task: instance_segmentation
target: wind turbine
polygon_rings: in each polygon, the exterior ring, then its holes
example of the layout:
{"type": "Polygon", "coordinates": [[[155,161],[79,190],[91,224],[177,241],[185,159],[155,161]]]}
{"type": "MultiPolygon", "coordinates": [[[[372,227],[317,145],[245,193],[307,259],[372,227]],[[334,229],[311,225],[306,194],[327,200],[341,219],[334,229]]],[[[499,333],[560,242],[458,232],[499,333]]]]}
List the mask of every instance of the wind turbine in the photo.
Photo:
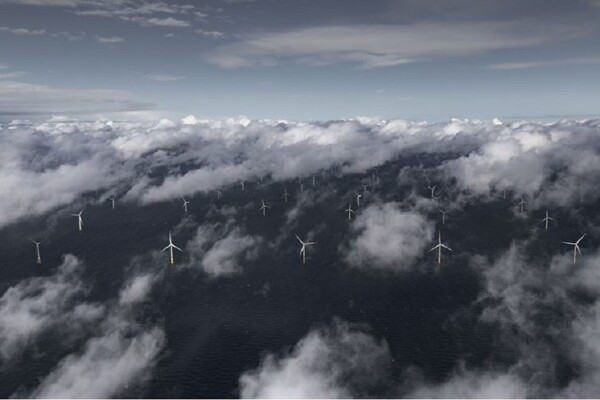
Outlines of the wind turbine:
{"type": "Polygon", "coordinates": [[[351,215],[355,213],[354,212],[351,207],[352,203],[350,203],[349,206],[349,208],[343,211],[349,212],[348,213],[348,220],[351,220],[351,215]]]}
{"type": "Polygon", "coordinates": [[[436,250],[437,248],[438,252],[438,256],[437,261],[438,265],[441,264],[441,252],[442,248],[444,248],[450,251],[452,251],[449,247],[441,243],[441,232],[438,232],[438,244],[430,250],[430,252],[436,250]]]}
{"type": "Polygon", "coordinates": [[[266,204],[264,200],[262,200],[262,207],[261,205],[260,210],[262,210],[263,216],[263,218],[266,214],[266,209],[268,209],[271,207],[267,205],[266,204]]]}
{"type": "Polygon", "coordinates": [[[437,186],[432,186],[434,187],[430,187],[431,193],[431,198],[434,199],[435,197],[434,198],[434,194],[436,187],[437,186]]]}
{"type": "Polygon", "coordinates": [[[83,209],[78,213],[76,214],[72,214],[72,216],[74,216],[78,218],[78,230],[81,231],[82,231],[83,225],[82,215],[83,209]]]}
{"type": "Polygon", "coordinates": [[[302,258],[302,263],[305,264],[305,258],[306,250],[306,246],[313,245],[317,243],[315,242],[305,242],[301,240],[297,234],[295,235],[297,239],[301,244],[302,246],[300,251],[300,255],[302,258]]]}
{"type": "Polygon", "coordinates": [[[184,251],[172,243],[172,236],[170,230],[169,233],[169,245],[168,245],[162,250],[163,252],[168,249],[170,250],[170,264],[173,265],[174,263],[174,259],[173,250],[174,248],[182,252],[184,251]]]}
{"type": "Polygon", "coordinates": [[[357,206],[360,206],[360,200],[362,196],[362,195],[357,192],[355,192],[355,194],[357,202],[357,206]]]}
{"type": "Polygon", "coordinates": [[[36,248],[36,253],[37,257],[36,262],[37,264],[41,264],[42,263],[40,251],[40,247],[39,247],[42,242],[38,242],[31,239],[29,239],[31,242],[35,244],[36,248]]]}
{"type": "Polygon", "coordinates": [[[284,188],[284,192],[282,196],[282,198],[284,198],[286,204],[288,201],[288,197],[289,195],[286,188],[284,188]]]}
{"type": "Polygon", "coordinates": [[[240,182],[241,186],[241,190],[244,191],[245,189],[245,180],[241,180],[240,182]]]}
{"type": "Polygon", "coordinates": [[[518,204],[519,208],[520,206],[520,211],[523,212],[524,212],[524,206],[528,203],[522,198],[521,198],[519,203],[518,204]]]}
{"type": "Polygon", "coordinates": [[[445,222],[445,216],[447,212],[448,211],[446,211],[442,209],[438,209],[439,211],[442,215],[442,223],[444,226],[445,222]]]}
{"type": "Polygon", "coordinates": [[[312,186],[314,187],[316,183],[316,177],[317,176],[313,175],[312,180],[312,186]]]}
{"type": "Polygon", "coordinates": [[[576,242],[564,242],[564,241],[561,243],[574,246],[574,257],[573,261],[574,265],[576,262],[577,254],[578,252],[581,256],[581,252],[579,247],[579,243],[586,235],[587,234],[583,234],[576,242]]]}
{"type": "Polygon", "coordinates": [[[190,202],[185,199],[185,197],[182,197],[183,203],[184,212],[188,213],[188,208],[187,206],[190,202]]]}
{"type": "Polygon", "coordinates": [[[110,200],[112,204],[112,209],[115,210],[115,196],[112,196],[107,199],[110,200]]]}
{"type": "Polygon", "coordinates": [[[547,209],[546,211],[545,218],[544,218],[539,222],[545,222],[545,227],[546,231],[548,229],[549,221],[554,221],[554,219],[550,217],[549,216],[547,209]]]}
{"type": "Polygon", "coordinates": [[[363,195],[366,195],[367,193],[367,187],[369,187],[369,184],[364,184],[360,185],[363,187],[363,195]]]}
{"type": "Polygon", "coordinates": [[[304,189],[304,185],[301,181],[300,183],[300,190],[302,193],[304,189]]]}
{"type": "Polygon", "coordinates": [[[220,189],[216,189],[217,200],[218,198],[219,200],[222,196],[222,191],[220,189]]]}

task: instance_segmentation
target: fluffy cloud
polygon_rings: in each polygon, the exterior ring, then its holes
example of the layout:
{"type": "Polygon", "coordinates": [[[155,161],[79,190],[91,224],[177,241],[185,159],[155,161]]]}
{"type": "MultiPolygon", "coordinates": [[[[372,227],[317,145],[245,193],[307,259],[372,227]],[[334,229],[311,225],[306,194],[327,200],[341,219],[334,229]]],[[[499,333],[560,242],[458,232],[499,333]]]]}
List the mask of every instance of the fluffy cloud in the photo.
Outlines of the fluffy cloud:
{"type": "Polygon", "coordinates": [[[223,226],[221,224],[215,225],[201,225],[197,230],[195,235],[188,243],[186,247],[186,251],[189,255],[188,265],[194,268],[199,268],[209,275],[214,277],[234,274],[239,272],[242,267],[242,263],[256,258],[258,254],[258,249],[262,239],[245,234],[238,228],[232,228],[232,220],[230,223],[223,226]]]}
{"type": "Polygon", "coordinates": [[[417,258],[421,257],[426,246],[432,242],[433,226],[429,221],[418,213],[402,211],[397,203],[374,204],[361,211],[352,225],[352,230],[357,236],[351,241],[345,260],[351,265],[361,268],[367,268],[386,269],[396,271],[406,271],[411,269],[412,265],[417,258]]]}
{"type": "Polygon", "coordinates": [[[277,355],[269,354],[263,358],[259,367],[254,370],[245,372],[240,378],[240,393],[242,398],[347,398],[363,393],[368,387],[361,384],[376,384],[391,361],[388,346],[384,341],[379,341],[359,328],[338,320],[331,326],[313,330],[297,344],[289,354],[277,355]]]}
{"type": "Polygon", "coordinates": [[[49,277],[35,277],[27,279],[8,289],[0,299],[0,360],[6,362],[21,352],[25,346],[32,344],[38,335],[48,329],[55,327],[60,327],[64,324],[77,325],[84,322],[91,322],[103,315],[103,307],[89,304],[77,304],[77,299],[84,294],[86,290],[80,276],[82,265],[78,259],[71,255],[67,255],[55,274],[49,277]]]}
{"type": "Polygon", "coordinates": [[[164,341],[164,334],[158,327],[142,332],[132,337],[125,332],[118,330],[88,341],[82,353],[66,357],[50,375],[48,375],[32,395],[36,397],[49,398],[108,398],[117,394],[132,382],[139,380],[152,365],[164,341]]]}

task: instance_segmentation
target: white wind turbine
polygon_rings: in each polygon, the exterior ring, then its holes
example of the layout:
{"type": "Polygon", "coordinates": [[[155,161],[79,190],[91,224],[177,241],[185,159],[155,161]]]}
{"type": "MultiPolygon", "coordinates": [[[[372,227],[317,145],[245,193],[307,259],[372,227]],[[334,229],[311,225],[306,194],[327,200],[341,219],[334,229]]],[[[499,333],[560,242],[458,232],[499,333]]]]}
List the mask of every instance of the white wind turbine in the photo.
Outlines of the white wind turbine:
{"type": "Polygon", "coordinates": [[[174,248],[182,252],[184,251],[172,243],[172,236],[170,230],[169,232],[169,245],[168,245],[162,250],[163,252],[167,250],[168,248],[170,251],[170,264],[173,265],[174,263],[174,257],[173,250],[174,248]]]}
{"type": "Polygon", "coordinates": [[[554,221],[554,219],[550,217],[549,216],[547,209],[546,211],[545,218],[544,218],[539,222],[545,222],[545,229],[547,230],[549,225],[549,221],[554,221]]]}
{"type": "Polygon", "coordinates": [[[112,204],[112,209],[115,210],[115,196],[110,196],[108,200],[110,200],[112,204]]]}
{"type": "Polygon", "coordinates": [[[363,187],[363,195],[366,195],[367,193],[367,189],[369,186],[369,184],[364,184],[360,185],[363,187]]]}
{"type": "Polygon", "coordinates": [[[286,204],[288,201],[288,197],[289,195],[286,188],[284,188],[284,192],[282,196],[282,198],[284,198],[286,204]]]}
{"type": "Polygon", "coordinates": [[[579,243],[586,235],[587,234],[583,234],[576,242],[561,242],[565,244],[574,246],[574,255],[573,262],[575,265],[577,257],[577,253],[579,253],[581,256],[581,252],[579,247],[579,243]]]}
{"type": "Polygon", "coordinates": [[[245,180],[241,180],[240,182],[241,186],[241,190],[244,191],[245,189],[245,180]]]}
{"type": "Polygon", "coordinates": [[[352,204],[351,202],[348,209],[347,209],[343,211],[348,212],[348,220],[351,220],[351,215],[355,213],[354,210],[353,211],[351,206],[352,204]]]}
{"type": "Polygon", "coordinates": [[[314,174],[312,177],[312,186],[314,187],[316,184],[316,177],[314,174]]]}
{"type": "Polygon", "coordinates": [[[300,242],[302,246],[300,251],[300,255],[302,258],[302,263],[305,264],[306,246],[313,245],[317,243],[315,242],[305,242],[301,240],[297,234],[295,235],[298,241],[300,242]]]}
{"type": "Polygon", "coordinates": [[[216,193],[217,199],[220,199],[222,196],[222,191],[220,189],[216,189],[216,193]]]}
{"type": "Polygon", "coordinates": [[[434,193],[435,193],[436,186],[432,186],[434,187],[430,187],[431,193],[431,198],[434,199],[435,199],[434,193]]]}
{"type": "Polygon", "coordinates": [[[520,206],[520,211],[523,212],[524,212],[524,206],[528,203],[522,198],[520,198],[520,202],[518,204],[519,208],[520,206]]]}
{"type": "Polygon", "coordinates": [[[266,209],[270,209],[270,206],[267,205],[264,200],[262,200],[262,204],[260,208],[261,211],[262,209],[263,218],[266,214],[266,209]]]}
{"type": "Polygon", "coordinates": [[[81,231],[82,231],[83,225],[82,215],[83,209],[78,213],[76,214],[72,214],[72,216],[74,216],[78,218],[78,230],[81,231]]]}
{"type": "Polygon", "coordinates": [[[437,263],[440,264],[441,264],[441,252],[442,248],[444,248],[450,251],[452,251],[449,247],[441,243],[441,232],[438,232],[438,244],[430,250],[430,252],[436,250],[437,248],[438,252],[437,263]]]}
{"type": "Polygon", "coordinates": [[[448,212],[442,209],[438,209],[438,210],[442,215],[442,223],[444,226],[445,222],[445,216],[447,213],[448,212]]]}
{"type": "Polygon", "coordinates": [[[186,197],[182,197],[183,203],[184,212],[188,213],[188,204],[191,203],[184,198],[186,197]]]}
{"type": "Polygon", "coordinates": [[[40,247],[39,247],[42,242],[38,242],[31,239],[29,239],[31,242],[35,244],[36,248],[36,255],[37,257],[36,262],[37,264],[41,264],[42,262],[41,258],[40,247]]]}
{"type": "Polygon", "coordinates": [[[362,196],[362,195],[357,192],[354,192],[356,197],[357,205],[358,206],[360,206],[360,200],[362,196]]]}

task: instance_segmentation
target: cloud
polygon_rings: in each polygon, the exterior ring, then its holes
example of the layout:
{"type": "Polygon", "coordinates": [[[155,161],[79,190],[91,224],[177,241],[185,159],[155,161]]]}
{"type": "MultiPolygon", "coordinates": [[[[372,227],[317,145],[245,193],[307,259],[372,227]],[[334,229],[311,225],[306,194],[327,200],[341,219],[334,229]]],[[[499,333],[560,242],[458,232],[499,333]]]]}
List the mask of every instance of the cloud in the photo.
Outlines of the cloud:
{"type": "Polygon", "coordinates": [[[256,259],[260,245],[262,241],[260,237],[255,237],[244,234],[240,228],[233,227],[233,221],[230,221],[226,224],[210,225],[205,224],[198,227],[195,236],[187,243],[186,252],[189,258],[188,265],[193,268],[199,268],[212,277],[232,275],[232,274],[239,273],[242,267],[241,263],[250,261],[256,259]]]}
{"type": "Polygon", "coordinates": [[[364,68],[386,67],[433,58],[462,56],[484,51],[530,47],[568,36],[576,35],[581,32],[567,25],[555,24],[552,29],[544,25],[530,21],[496,21],[492,22],[463,22],[459,23],[439,22],[428,22],[399,25],[338,25],[314,27],[278,32],[271,32],[242,36],[239,41],[219,47],[208,56],[209,61],[222,67],[235,68],[256,65],[271,65],[288,61],[299,63],[318,65],[345,62],[356,64],[364,68]]]}
{"type": "Polygon", "coordinates": [[[120,37],[114,36],[108,37],[96,36],[96,40],[101,43],[107,44],[111,44],[120,43],[125,41],[125,39],[120,37]]]}
{"type": "Polygon", "coordinates": [[[158,82],[169,82],[181,80],[187,78],[184,76],[171,75],[161,74],[155,74],[151,75],[145,75],[145,78],[158,82]]]}
{"type": "Polygon", "coordinates": [[[80,273],[83,266],[77,258],[71,255],[67,255],[55,274],[48,277],[37,277],[29,278],[9,288],[0,299],[0,360],[6,363],[19,354],[27,347],[32,345],[40,334],[49,329],[56,328],[61,328],[65,325],[69,325],[74,328],[81,323],[94,321],[103,314],[103,307],[85,304],[77,304],[78,298],[85,294],[86,288],[81,279],[80,273]]]}
{"type": "Polygon", "coordinates": [[[153,363],[164,342],[164,334],[159,328],[153,328],[132,336],[121,330],[117,330],[100,337],[89,340],[81,354],[71,355],[62,360],[54,371],[46,377],[32,395],[36,397],[47,398],[108,398],[117,394],[131,383],[141,379],[153,363]]]}
{"type": "Polygon", "coordinates": [[[449,379],[440,384],[424,384],[405,396],[409,398],[458,398],[489,399],[526,398],[528,393],[528,385],[516,376],[509,374],[490,372],[479,373],[470,371],[462,371],[455,374],[449,379]]]}
{"type": "Polygon", "coordinates": [[[153,108],[152,104],[135,101],[130,93],[121,90],[99,89],[67,89],[59,87],[7,80],[0,80],[0,107],[3,115],[17,116],[30,115],[77,114],[91,116],[96,119],[100,114],[125,115],[130,112],[145,111],[153,108]]]}
{"type": "Polygon", "coordinates": [[[332,325],[313,330],[297,343],[289,353],[280,355],[268,354],[262,360],[258,368],[246,372],[239,378],[241,398],[349,398],[367,389],[360,385],[364,383],[373,384],[380,380],[379,375],[391,362],[388,346],[384,341],[379,341],[356,326],[337,320],[332,325]]]}
{"type": "Polygon", "coordinates": [[[223,38],[226,36],[223,32],[215,30],[214,30],[195,29],[194,32],[201,35],[210,37],[215,38],[223,38]]]}
{"type": "Polygon", "coordinates": [[[577,58],[572,58],[557,60],[531,61],[527,61],[491,64],[487,66],[488,69],[497,70],[509,70],[526,69],[550,66],[575,65],[600,64],[600,57],[575,57],[577,58]]]}
{"type": "Polygon", "coordinates": [[[43,29],[39,29],[35,30],[24,28],[11,28],[4,26],[0,26],[0,32],[8,32],[15,35],[36,36],[43,35],[47,34],[47,31],[43,29]]]}
{"type": "Polygon", "coordinates": [[[433,226],[427,219],[417,213],[409,211],[402,211],[397,203],[374,204],[363,210],[359,209],[359,214],[352,224],[351,230],[356,236],[351,239],[348,249],[344,249],[346,262],[355,267],[368,269],[369,268],[396,271],[408,271],[412,268],[415,260],[422,256],[426,246],[432,243],[433,231],[433,226]]]}
{"type": "MultiPolygon", "coordinates": [[[[72,352],[61,360],[28,396],[47,398],[105,398],[114,397],[126,391],[131,385],[138,384],[149,378],[151,370],[165,344],[165,335],[163,329],[149,321],[138,321],[138,313],[136,307],[148,300],[153,286],[160,278],[161,272],[140,270],[141,259],[135,259],[129,267],[130,275],[122,286],[117,301],[108,300],[104,306],[102,317],[88,324],[86,331],[89,336],[81,348],[72,352]]],[[[68,329],[80,329],[71,325],[68,329]]]]}

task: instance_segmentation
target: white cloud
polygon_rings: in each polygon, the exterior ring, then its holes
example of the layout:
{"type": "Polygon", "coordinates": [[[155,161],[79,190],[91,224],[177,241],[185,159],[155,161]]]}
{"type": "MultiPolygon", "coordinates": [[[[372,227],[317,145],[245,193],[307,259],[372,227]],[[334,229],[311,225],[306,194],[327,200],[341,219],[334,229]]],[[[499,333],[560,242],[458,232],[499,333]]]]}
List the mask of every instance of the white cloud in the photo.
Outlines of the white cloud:
{"type": "Polygon", "coordinates": [[[213,30],[195,29],[194,32],[201,35],[210,37],[215,38],[222,38],[226,36],[224,32],[213,30]]]}
{"type": "Polygon", "coordinates": [[[379,378],[381,371],[386,369],[390,361],[389,349],[385,341],[379,341],[359,329],[341,321],[336,321],[332,326],[314,330],[297,343],[289,354],[278,356],[269,354],[263,358],[259,367],[245,373],[239,378],[241,398],[351,398],[354,393],[359,394],[362,382],[375,383],[379,378]]]}
{"type": "Polygon", "coordinates": [[[96,40],[101,43],[107,44],[111,44],[120,43],[125,41],[125,39],[121,37],[115,36],[108,37],[96,36],[96,40]]]}
{"type": "Polygon", "coordinates": [[[391,66],[436,57],[454,57],[484,51],[535,46],[549,40],[580,33],[575,29],[568,26],[555,25],[551,28],[532,21],[504,21],[506,22],[448,23],[420,23],[409,25],[340,25],[313,27],[280,32],[272,32],[243,36],[238,42],[220,47],[210,54],[208,60],[222,67],[232,68],[248,66],[257,64],[270,65],[287,60],[303,63],[316,64],[326,64],[338,62],[350,62],[366,68],[391,66]]]}
{"type": "Polygon", "coordinates": [[[54,371],[44,379],[38,388],[33,392],[33,396],[43,398],[107,398],[115,396],[129,384],[142,378],[154,362],[164,342],[164,334],[159,328],[153,328],[132,336],[121,330],[114,331],[88,341],[82,353],[70,355],[61,361],[54,371]]]}
{"type": "Polygon", "coordinates": [[[31,30],[33,29],[23,28],[11,28],[4,26],[0,26],[0,32],[8,32],[17,35],[36,36],[43,35],[47,34],[47,31],[43,29],[31,30]]]}
{"type": "Polygon", "coordinates": [[[258,249],[262,239],[245,234],[238,228],[232,228],[232,221],[229,223],[220,227],[216,225],[212,226],[206,225],[202,225],[198,228],[194,237],[187,243],[186,252],[189,258],[188,265],[194,268],[199,268],[212,277],[231,275],[240,272],[243,263],[255,259],[258,254],[258,249]]]}
{"type": "Polygon", "coordinates": [[[425,218],[417,213],[409,211],[402,211],[397,203],[373,204],[363,210],[359,209],[358,215],[352,225],[352,230],[357,236],[351,240],[348,250],[343,249],[347,254],[345,258],[350,265],[361,268],[384,269],[394,271],[410,271],[416,259],[422,256],[426,246],[432,243],[433,231],[433,225],[425,218]]]}
{"type": "Polygon", "coordinates": [[[75,306],[76,297],[84,294],[86,289],[80,277],[80,270],[83,266],[78,259],[71,255],[67,255],[55,274],[48,277],[37,277],[29,278],[8,289],[0,299],[0,358],[5,362],[18,354],[27,346],[32,344],[38,335],[48,329],[61,327],[66,324],[74,327],[82,322],[95,320],[102,315],[102,308],[97,306],[84,304],[75,306]]]}
{"type": "Polygon", "coordinates": [[[170,82],[185,79],[185,76],[172,75],[160,74],[153,74],[151,75],[145,75],[146,78],[157,82],[170,82]]]}

